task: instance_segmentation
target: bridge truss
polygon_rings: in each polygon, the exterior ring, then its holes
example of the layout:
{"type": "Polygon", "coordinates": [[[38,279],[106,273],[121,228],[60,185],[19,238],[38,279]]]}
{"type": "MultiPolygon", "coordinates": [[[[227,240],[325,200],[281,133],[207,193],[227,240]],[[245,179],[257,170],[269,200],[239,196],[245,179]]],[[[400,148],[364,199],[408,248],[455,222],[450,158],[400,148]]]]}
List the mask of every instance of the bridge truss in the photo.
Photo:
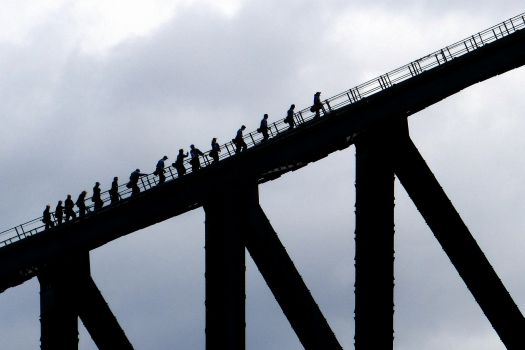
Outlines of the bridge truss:
{"type": "Polygon", "coordinates": [[[78,345],[78,317],[82,320],[99,349],[133,349],[130,343],[91,277],[89,266],[89,252],[115,239],[202,206],[206,215],[205,231],[206,251],[206,349],[245,349],[245,250],[250,254],[305,349],[342,349],[340,345],[259,204],[258,185],[305,166],[351,145],[356,145],[356,228],[355,349],[384,349],[393,347],[394,212],[394,176],[398,178],[482,310],[508,349],[525,349],[525,320],[501,281],[410,138],[407,123],[407,117],[467,87],[525,64],[525,18],[522,14],[356,87],[323,101],[324,116],[316,119],[307,107],[294,115],[298,127],[290,131],[282,120],[271,125],[272,139],[263,143],[259,134],[252,132],[244,136],[250,148],[241,154],[234,154],[232,143],[222,144],[223,156],[219,163],[211,165],[206,152],[204,169],[179,177],[168,167],[169,181],[158,186],[152,174],[143,178],[141,194],[130,197],[127,189],[121,186],[121,194],[125,199],[114,205],[106,205],[110,197],[105,193],[105,207],[80,219],[44,231],[39,218],[0,233],[0,289],[5,290],[36,276],[41,283],[41,349],[75,349],[78,345]]]}

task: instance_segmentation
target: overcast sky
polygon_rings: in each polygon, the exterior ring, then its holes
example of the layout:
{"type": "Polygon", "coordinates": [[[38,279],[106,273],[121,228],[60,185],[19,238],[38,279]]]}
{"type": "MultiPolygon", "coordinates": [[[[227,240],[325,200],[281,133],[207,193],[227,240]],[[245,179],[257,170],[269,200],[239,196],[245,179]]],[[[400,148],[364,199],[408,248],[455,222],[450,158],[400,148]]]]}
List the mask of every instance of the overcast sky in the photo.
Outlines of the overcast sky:
{"type": "MultiPolygon", "coordinates": [[[[329,97],[525,11],[521,1],[378,1],[174,0],[125,1],[1,0],[0,23],[0,167],[2,171],[0,213],[2,230],[41,215],[45,205],[92,188],[97,180],[107,189],[114,175],[124,179],[137,167],[150,172],[165,153],[172,161],[178,149],[194,143],[206,151],[213,136],[223,142],[231,138],[241,123],[254,130],[265,112],[272,121],[282,117],[291,102],[302,108],[308,106],[316,90],[329,97]]],[[[525,100],[522,96],[525,69],[521,68],[476,85],[409,118],[411,136],[521,310],[525,310],[524,254],[525,242],[525,165],[523,140],[525,100]]],[[[204,212],[198,209],[113,242],[91,253],[92,276],[136,349],[204,349],[204,212]]],[[[355,156],[353,147],[260,187],[262,206],[344,349],[352,349],[354,332],[354,206],[355,156]]],[[[395,349],[406,350],[490,350],[505,348],[402,188],[396,183],[395,349]]],[[[247,254],[247,349],[301,349],[301,345],[247,254]]],[[[36,279],[0,294],[0,337],[3,350],[39,349],[39,285],[36,279]]],[[[91,350],[96,348],[82,327],[80,349],[91,350]]]]}

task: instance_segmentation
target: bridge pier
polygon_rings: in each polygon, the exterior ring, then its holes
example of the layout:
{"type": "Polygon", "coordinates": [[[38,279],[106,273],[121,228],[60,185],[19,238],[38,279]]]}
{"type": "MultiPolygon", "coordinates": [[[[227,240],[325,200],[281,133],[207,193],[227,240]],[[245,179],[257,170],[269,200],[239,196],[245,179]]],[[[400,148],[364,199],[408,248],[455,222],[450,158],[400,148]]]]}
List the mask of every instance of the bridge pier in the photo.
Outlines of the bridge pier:
{"type": "Polygon", "coordinates": [[[382,132],[373,131],[359,138],[356,143],[356,184],[355,275],[355,350],[381,349],[393,349],[394,254],[394,172],[392,162],[392,129],[382,132]]]}
{"type": "Polygon", "coordinates": [[[40,283],[40,298],[41,350],[54,350],[58,349],[69,350],[73,350],[78,349],[78,315],[75,307],[77,286],[78,281],[76,272],[67,263],[53,268],[47,268],[37,276],[40,283]]]}
{"type": "Polygon", "coordinates": [[[89,254],[86,253],[80,257],[65,259],[50,266],[45,267],[38,275],[41,290],[40,294],[41,306],[41,350],[69,350],[78,349],[78,318],[80,318],[99,350],[133,350],[132,346],[90,275],[89,254]]]}
{"type": "Polygon", "coordinates": [[[206,216],[206,349],[244,349],[245,345],[245,246],[249,252],[284,313],[305,349],[310,350],[338,350],[342,349],[317,305],[259,204],[257,181],[242,177],[225,185],[226,181],[221,181],[221,189],[212,189],[208,200],[204,205],[206,216]]]}
{"type": "Polygon", "coordinates": [[[206,282],[205,286],[206,300],[206,350],[245,350],[245,240],[244,233],[247,223],[246,201],[249,196],[254,194],[247,191],[248,186],[241,185],[244,180],[240,179],[238,183],[231,180],[220,181],[220,188],[217,186],[211,189],[207,201],[203,204],[206,216],[205,227],[205,271],[206,282]]]}

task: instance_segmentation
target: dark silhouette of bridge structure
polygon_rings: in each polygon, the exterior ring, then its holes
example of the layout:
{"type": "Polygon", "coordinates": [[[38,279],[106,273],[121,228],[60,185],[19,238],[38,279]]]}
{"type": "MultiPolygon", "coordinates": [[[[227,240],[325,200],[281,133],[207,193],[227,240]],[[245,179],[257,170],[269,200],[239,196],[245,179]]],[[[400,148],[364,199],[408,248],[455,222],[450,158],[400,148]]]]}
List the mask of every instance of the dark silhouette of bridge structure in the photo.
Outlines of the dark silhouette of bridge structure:
{"type": "Polygon", "coordinates": [[[40,281],[41,329],[41,349],[78,349],[78,322],[80,318],[99,349],[134,349],[90,275],[89,252],[118,238],[199,207],[205,210],[206,349],[245,349],[245,255],[248,251],[305,349],[338,349],[342,348],[259,204],[258,185],[275,179],[352,145],[356,147],[355,349],[393,349],[394,229],[394,177],[397,176],[462,279],[507,349],[525,349],[525,320],[515,303],[410,138],[407,122],[409,116],[472,85],[521,66],[525,63],[525,14],[521,14],[344,92],[323,101],[325,114],[316,119],[308,107],[294,114],[296,127],[290,131],[282,119],[269,126],[270,140],[261,143],[262,135],[254,131],[244,136],[249,150],[235,155],[233,143],[222,144],[221,161],[212,165],[207,152],[203,158],[204,168],[177,178],[173,168],[167,167],[168,180],[160,185],[153,174],[140,178],[141,194],[131,196],[125,185],[119,188],[123,200],[109,206],[109,193],[103,192],[104,207],[85,216],[46,230],[38,218],[0,233],[0,290],[14,287],[34,277],[40,281]]]}

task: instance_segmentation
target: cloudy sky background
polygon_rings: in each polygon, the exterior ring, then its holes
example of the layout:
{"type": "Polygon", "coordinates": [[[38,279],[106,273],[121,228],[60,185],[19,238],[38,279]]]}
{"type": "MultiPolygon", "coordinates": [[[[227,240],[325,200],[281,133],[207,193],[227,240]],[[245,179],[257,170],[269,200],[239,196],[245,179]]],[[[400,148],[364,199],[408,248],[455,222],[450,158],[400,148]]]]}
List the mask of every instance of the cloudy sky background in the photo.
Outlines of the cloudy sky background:
{"type": "MultiPolygon", "coordinates": [[[[41,215],[45,205],[92,188],[97,180],[107,189],[114,175],[124,180],[135,167],[151,172],[157,160],[166,153],[172,161],[178,149],[194,143],[204,151],[213,136],[222,141],[230,139],[241,123],[254,130],[264,112],[273,120],[283,117],[290,102],[306,108],[317,89],[326,98],[525,11],[520,1],[395,1],[353,2],[337,0],[317,1],[167,0],[129,1],[3,0],[0,15],[0,167],[2,171],[0,211],[1,225],[5,229],[41,215]]],[[[525,146],[522,89],[525,72],[523,67],[470,88],[409,118],[413,139],[521,310],[525,310],[524,254],[525,240],[525,162],[522,152],[525,146]]],[[[199,209],[115,241],[91,253],[92,275],[136,349],[204,349],[204,212],[199,209]]],[[[353,349],[354,273],[354,151],[353,147],[260,187],[261,204],[344,349],[353,349]]],[[[426,349],[495,350],[504,347],[404,191],[397,182],[396,213],[395,349],[426,349]]],[[[247,349],[298,349],[302,347],[248,255],[247,260],[247,349]]],[[[2,349],[39,349],[39,285],[35,279],[0,295],[0,336],[2,349]]],[[[82,327],[79,348],[89,350],[96,348],[82,327]]]]}

